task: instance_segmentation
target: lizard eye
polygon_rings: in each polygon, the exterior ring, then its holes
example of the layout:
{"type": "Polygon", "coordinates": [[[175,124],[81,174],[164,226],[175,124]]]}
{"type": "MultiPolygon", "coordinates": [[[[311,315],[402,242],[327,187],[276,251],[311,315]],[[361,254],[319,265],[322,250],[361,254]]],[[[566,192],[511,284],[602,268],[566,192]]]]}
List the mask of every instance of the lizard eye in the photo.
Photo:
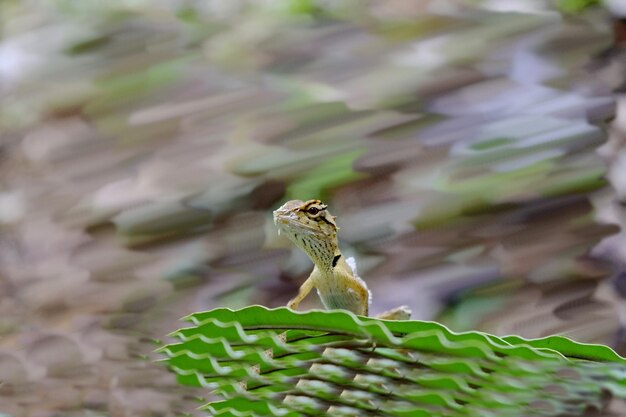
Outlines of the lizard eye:
{"type": "Polygon", "coordinates": [[[319,208],[315,207],[310,207],[307,209],[307,213],[314,215],[320,212],[319,208]]]}

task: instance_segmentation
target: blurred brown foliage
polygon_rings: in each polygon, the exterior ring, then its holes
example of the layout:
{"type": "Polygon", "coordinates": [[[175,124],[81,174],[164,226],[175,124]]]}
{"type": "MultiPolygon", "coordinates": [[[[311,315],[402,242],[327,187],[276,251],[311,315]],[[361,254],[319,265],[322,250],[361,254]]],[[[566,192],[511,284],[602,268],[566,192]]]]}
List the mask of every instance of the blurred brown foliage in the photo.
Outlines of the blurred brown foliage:
{"type": "MultiPolygon", "coordinates": [[[[417,319],[439,319],[455,330],[473,329],[534,337],[561,332],[582,341],[619,344],[621,298],[607,264],[621,265],[620,209],[623,133],[619,99],[614,123],[605,123],[615,113],[612,90],[624,81],[619,45],[613,48],[610,20],[603,9],[589,9],[576,16],[562,15],[544,1],[383,1],[127,1],[89,2],[32,0],[3,3],[0,62],[0,412],[13,416],[167,416],[194,409],[197,391],[177,387],[171,375],[152,361],[153,340],[175,329],[181,315],[218,306],[283,305],[311,270],[308,259],[276,236],[269,213],[287,198],[324,198],[338,217],[342,249],[355,258],[374,295],[374,312],[401,304],[411,305],[417,319]]],[[[319,306],[312,296],[307,307],[319,306]]]]}

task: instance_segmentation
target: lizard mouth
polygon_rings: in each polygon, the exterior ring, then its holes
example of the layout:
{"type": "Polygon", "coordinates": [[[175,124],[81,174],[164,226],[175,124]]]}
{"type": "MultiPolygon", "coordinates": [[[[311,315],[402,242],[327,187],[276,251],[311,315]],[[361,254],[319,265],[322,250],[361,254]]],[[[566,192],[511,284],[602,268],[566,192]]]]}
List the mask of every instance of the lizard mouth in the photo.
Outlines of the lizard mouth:
{"type": "Polygon", "coordinates": [[[293,232],[297,230],[310,234],[318,235],[323,233],[319,229],[306,224],[300,221],[295,215],[291,214],[282,213],[278,211],[274,211],[274,223],[279,227],[279,231],[289,232],[293,232]]]}

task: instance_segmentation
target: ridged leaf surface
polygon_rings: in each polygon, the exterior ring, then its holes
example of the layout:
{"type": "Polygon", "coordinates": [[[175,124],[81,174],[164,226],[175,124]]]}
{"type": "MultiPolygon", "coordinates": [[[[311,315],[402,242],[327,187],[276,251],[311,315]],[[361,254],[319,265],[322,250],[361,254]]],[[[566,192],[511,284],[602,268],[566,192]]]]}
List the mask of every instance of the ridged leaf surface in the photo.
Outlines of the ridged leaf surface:
{"type": "Polygon", "coordinates": [[[447,416],[574,416],[606,410],[611,399],[626,397],[626,361],[608,347],[577,343],[559,336],[530,340],[515,336],[498,337],[478,332],[455,333],[438,323],[419,321],[388,321],[354,315],[344,311],[319,311],[295,312],[285,308],[269,309],[257,305],[239,310],[219,309],[194,314],[184,318],[193,324],[172,334],[181,341],[159,349],[167,356],[165,360],[182,384],[203,387],[221,396],[223,400],[208,403],[203,408],[213,416],[333,416],[447,416]]]}

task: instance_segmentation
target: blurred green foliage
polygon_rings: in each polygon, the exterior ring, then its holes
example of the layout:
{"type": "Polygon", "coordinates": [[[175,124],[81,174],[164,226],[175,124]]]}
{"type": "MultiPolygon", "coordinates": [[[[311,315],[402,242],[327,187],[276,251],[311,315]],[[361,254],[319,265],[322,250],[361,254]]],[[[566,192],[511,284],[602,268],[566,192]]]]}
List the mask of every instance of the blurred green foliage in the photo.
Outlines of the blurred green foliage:
{"type": "Polygon", "coordinates": [[[560,9],[565,12],[572,13],[581,13],[584,9],[595,6],[599,6],[601,4],[601,0],[559,0],[558,4],[560,9]]]}

